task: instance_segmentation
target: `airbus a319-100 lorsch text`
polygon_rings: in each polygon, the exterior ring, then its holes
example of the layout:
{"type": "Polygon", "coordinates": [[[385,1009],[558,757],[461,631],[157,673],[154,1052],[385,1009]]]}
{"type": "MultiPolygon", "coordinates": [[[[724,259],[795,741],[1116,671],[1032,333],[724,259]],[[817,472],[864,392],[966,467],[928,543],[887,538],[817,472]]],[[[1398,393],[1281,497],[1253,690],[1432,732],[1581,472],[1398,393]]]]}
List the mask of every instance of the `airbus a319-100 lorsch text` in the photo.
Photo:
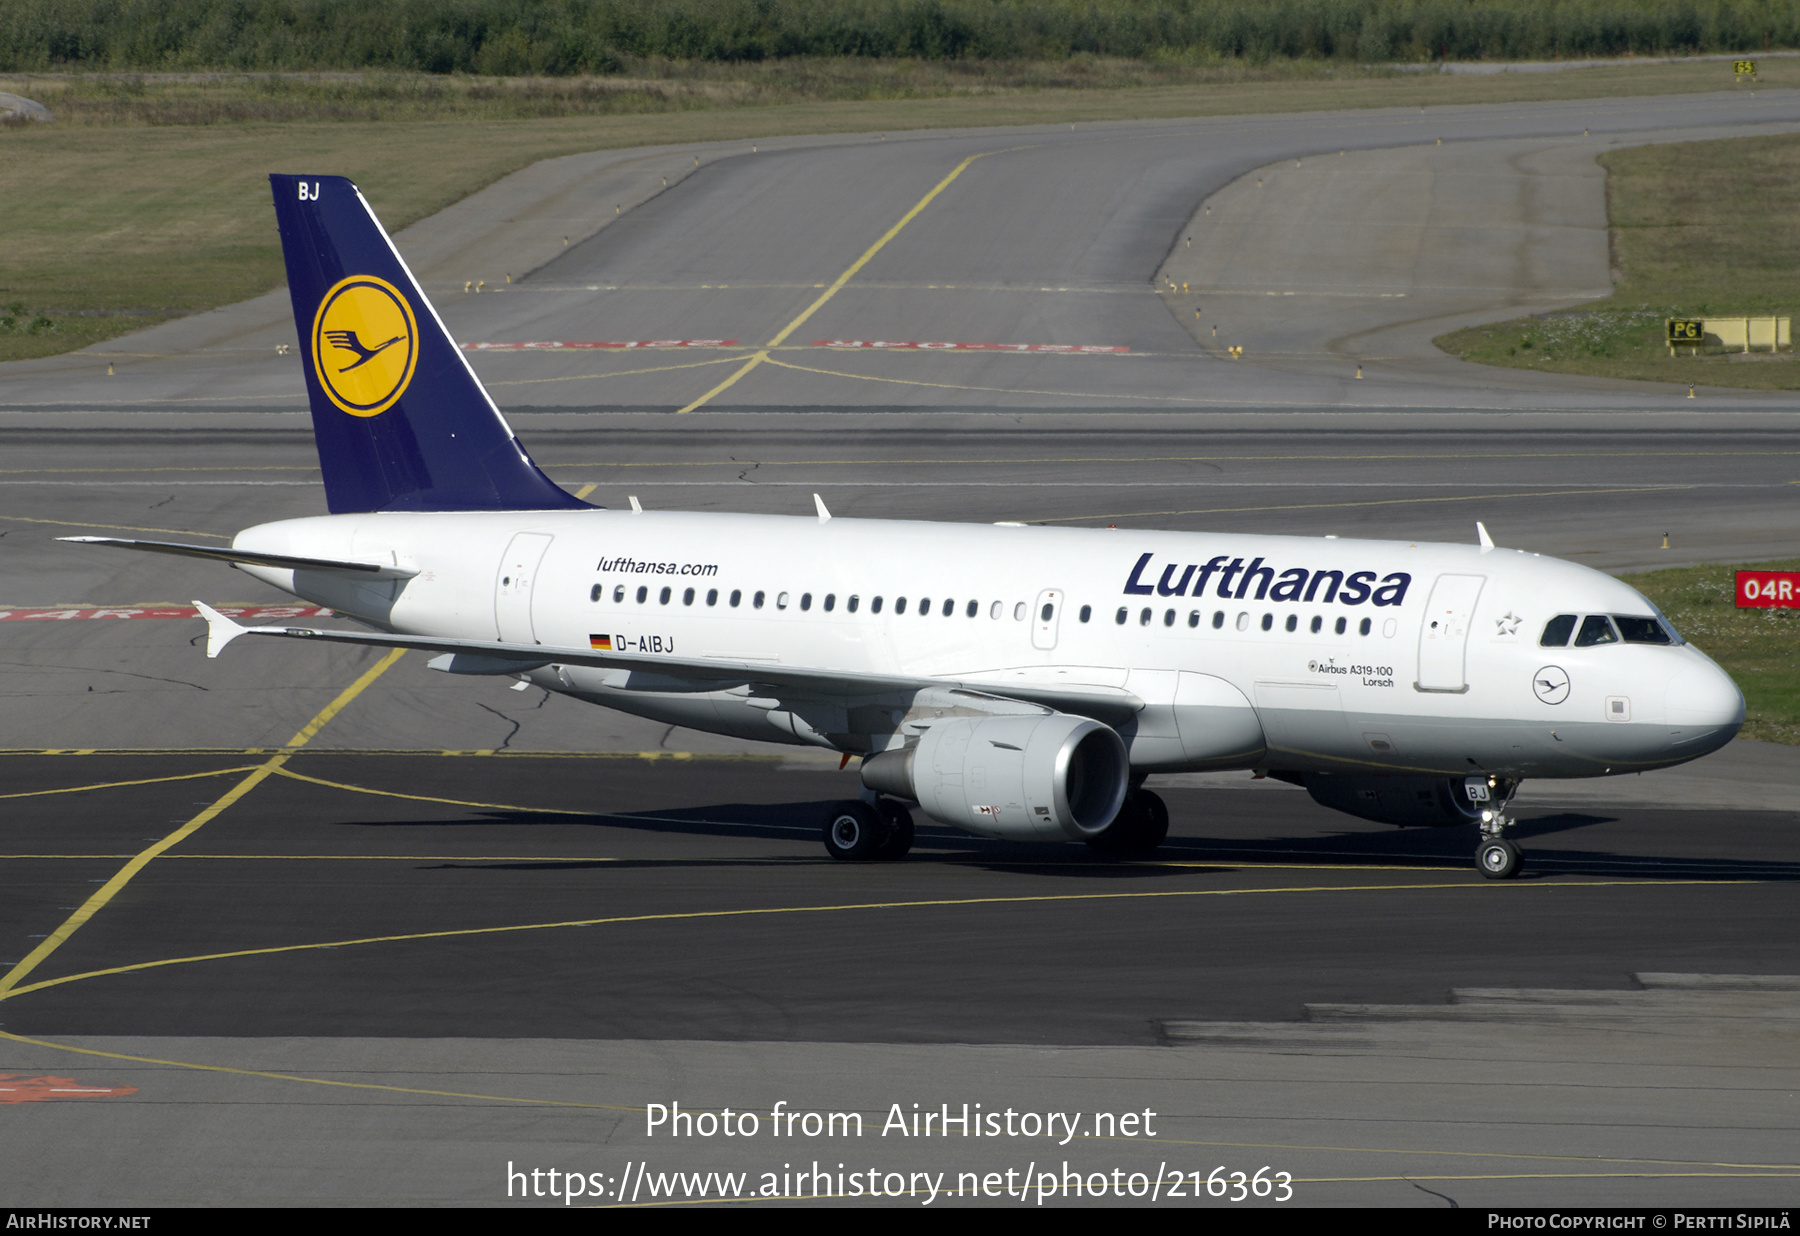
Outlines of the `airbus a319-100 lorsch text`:
{"type": "Polygon", "coordinates": [[[1478,824],[1477,866],[1497,878],[1519,868],[1505,810],[1521,779],[1591,777],[1674,765],[1720,748],[1742,725],[1744,701],[1732,681],[1626,583],[1574,564],[1493,546],[1483,530],[1480,545],[833,519],[822,502],[805,518],[603,509],[581,502],[549,481],[523,450],[356,187],[343,177],[271,176],[330,514],[249,527],[227,548],[101,538],[68,539],[216,559],[370,628],[244,627],[206,607],[210,657],[242,634],[422,649],[449,674],[511,676],[577,699],[712,733],[825,748],[861,757],[862,798],[837,805],[823,822],[826,848],[839,859],[898,858],[912,843],[911,803],[935,820],[995,839],[1083,841],[1105,852],[1146,852],[1164,839],[1168,812],[1143,780],[1155,772],[1252,769],[1304,786],[1319,803],[1391,825],[1478,824]]]}

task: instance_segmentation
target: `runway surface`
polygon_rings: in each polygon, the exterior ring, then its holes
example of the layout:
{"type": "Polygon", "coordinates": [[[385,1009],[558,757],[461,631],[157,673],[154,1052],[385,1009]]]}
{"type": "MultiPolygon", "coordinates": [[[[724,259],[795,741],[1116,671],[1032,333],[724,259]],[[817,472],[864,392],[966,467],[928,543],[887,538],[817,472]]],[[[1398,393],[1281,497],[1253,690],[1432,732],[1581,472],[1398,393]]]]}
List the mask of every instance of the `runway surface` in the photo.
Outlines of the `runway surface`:
{"type": "MultiPolygon", "coordinates": [[[[1101,864],[1077,848],[1000,846],[929,827],[907,863],[848,867],[824,859],[816,816],[856,784],[832,759],[675,730],[363,650],[237,646],[207,661],[191,599],[263,609],[291,600],[223,567],[58,544],[57,534],[225,540],[242,527],[324,507],[281,296],[60,358],[0,368],[0,620],[9,672],[0,703],[8,797],[0,859],[0,1093],[42,1094],[19,1115],[20,1203],[505,1202],[508,1163],[593,1173],[608,1201],[643,1201],[643,1165],[705,1172],[858,1161],[905,1177],[883,1201],[928,1202],[915,1173],[1043,1169],[1285,1169],[1301,1202],[1345,1204],[1765,1204],[1792,1195],[1796,1051],[1795,750],[1740,743],[1706,763],[1627,781],[1526,789],[1527,880],[1496,886],[1474,875],[1466,830],[1399,831],[1362,823],[1249,774],[1165,779],[1175,835],[1157,863],[1101,864]],[[891,1104],[1086,1113],[1070,1140],[881,1138],[891,1104]],[[658,1140],[645,1106],[760,1111],[757,1138],[658,1140]],[[791,1108],[862,1113],[864,1137],[773,1142],[766,1120],[781,1099],[791,1108]],[[1156,1110],[1155,1138],[1090,1118],[1156,1110]]],[[[525,444],[558,482],[602,504],[807,514],[817,491],[837,515],[1471,540],[1480,518],[1500,542],[1616,571],[1794,555],[1800,404],[1789,394],[1681,392],[1467,368],[1428,352],[1433,326],[1599,295],[1591,158],[1609,143],[1788,129],[1800,99],[1755,95],[773,143],[772,147],[609,153],[532,168],[400,238],[458,335],[471,342],[736,340],[732,346],[475,352],[525,444]],[[1309,232],[1276,270],[1287,226],[1360,184],[1345,222],[1389,239],[1307,284],[1308,254],[1350,250],[1309,232]],[[1288,304],[1231,310],[1247,359],[1227,360],[1188,320],[1261,268],[1288,304]],[[1128,347],[1126,353],[815,347],[813,340],[1128,347]],[[1511,248],[1450,257],[1488,199],[1511,248]],[[1212,205],[1222,229],[1185,280],[1186,236],[1212,205]],[[1395,173],[1429,218],[1370,188],[1395,173]]]]}

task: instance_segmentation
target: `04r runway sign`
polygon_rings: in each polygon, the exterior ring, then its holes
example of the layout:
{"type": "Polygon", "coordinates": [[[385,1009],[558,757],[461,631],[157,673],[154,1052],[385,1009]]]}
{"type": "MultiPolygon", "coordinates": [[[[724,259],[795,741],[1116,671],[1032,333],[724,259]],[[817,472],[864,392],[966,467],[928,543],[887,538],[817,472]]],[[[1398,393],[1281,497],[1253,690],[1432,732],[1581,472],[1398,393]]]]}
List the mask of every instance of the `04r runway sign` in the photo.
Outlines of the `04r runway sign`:
{"type": "Polygon", "coordinates": [[[1736,606],[1742,608],[1800,608],[1800,572],[1741,570],[1736,573],[1736,606]]]}

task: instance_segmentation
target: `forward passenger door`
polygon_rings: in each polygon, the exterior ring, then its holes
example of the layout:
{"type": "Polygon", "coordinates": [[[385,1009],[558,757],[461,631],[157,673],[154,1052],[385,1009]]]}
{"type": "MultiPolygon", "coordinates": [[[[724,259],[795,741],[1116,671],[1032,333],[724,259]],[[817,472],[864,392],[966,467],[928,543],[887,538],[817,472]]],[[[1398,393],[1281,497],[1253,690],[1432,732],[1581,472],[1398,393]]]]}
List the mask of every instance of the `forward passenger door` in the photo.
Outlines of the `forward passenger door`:
{"type": "Polygon", "coordinates": [[[1422,621],[1418,657],[1417,688],[1422,691],[1459,693],[1466,690],[1465,656],[1470,620],[1485,579],[1481,576],[1445,574],[1439,577],[1434,586],[1422,621]]]}

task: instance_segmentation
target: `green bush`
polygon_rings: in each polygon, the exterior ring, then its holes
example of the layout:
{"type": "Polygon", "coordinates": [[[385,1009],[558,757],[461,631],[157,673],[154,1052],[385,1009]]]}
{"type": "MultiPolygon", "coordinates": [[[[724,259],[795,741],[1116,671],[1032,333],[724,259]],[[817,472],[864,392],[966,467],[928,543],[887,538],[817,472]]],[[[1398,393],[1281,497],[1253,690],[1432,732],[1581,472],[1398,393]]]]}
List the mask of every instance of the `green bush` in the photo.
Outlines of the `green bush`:
{"type": "Polygon", "coordinates": [[[565,75],[614,72],[624,57],[733,62],[809,57],[1054,60],[1075,56],[1263,60],[1287,58],[1370,62],[1568,57],[1747,51],[1800,45],[1800,0],[1127,0],[400,0],[375,6],[360,0],[9,0],[0,7],[0,72],[66,68],[125,70],[224,68],[255,70],[381,69],[502,75],[565,75]]]}

